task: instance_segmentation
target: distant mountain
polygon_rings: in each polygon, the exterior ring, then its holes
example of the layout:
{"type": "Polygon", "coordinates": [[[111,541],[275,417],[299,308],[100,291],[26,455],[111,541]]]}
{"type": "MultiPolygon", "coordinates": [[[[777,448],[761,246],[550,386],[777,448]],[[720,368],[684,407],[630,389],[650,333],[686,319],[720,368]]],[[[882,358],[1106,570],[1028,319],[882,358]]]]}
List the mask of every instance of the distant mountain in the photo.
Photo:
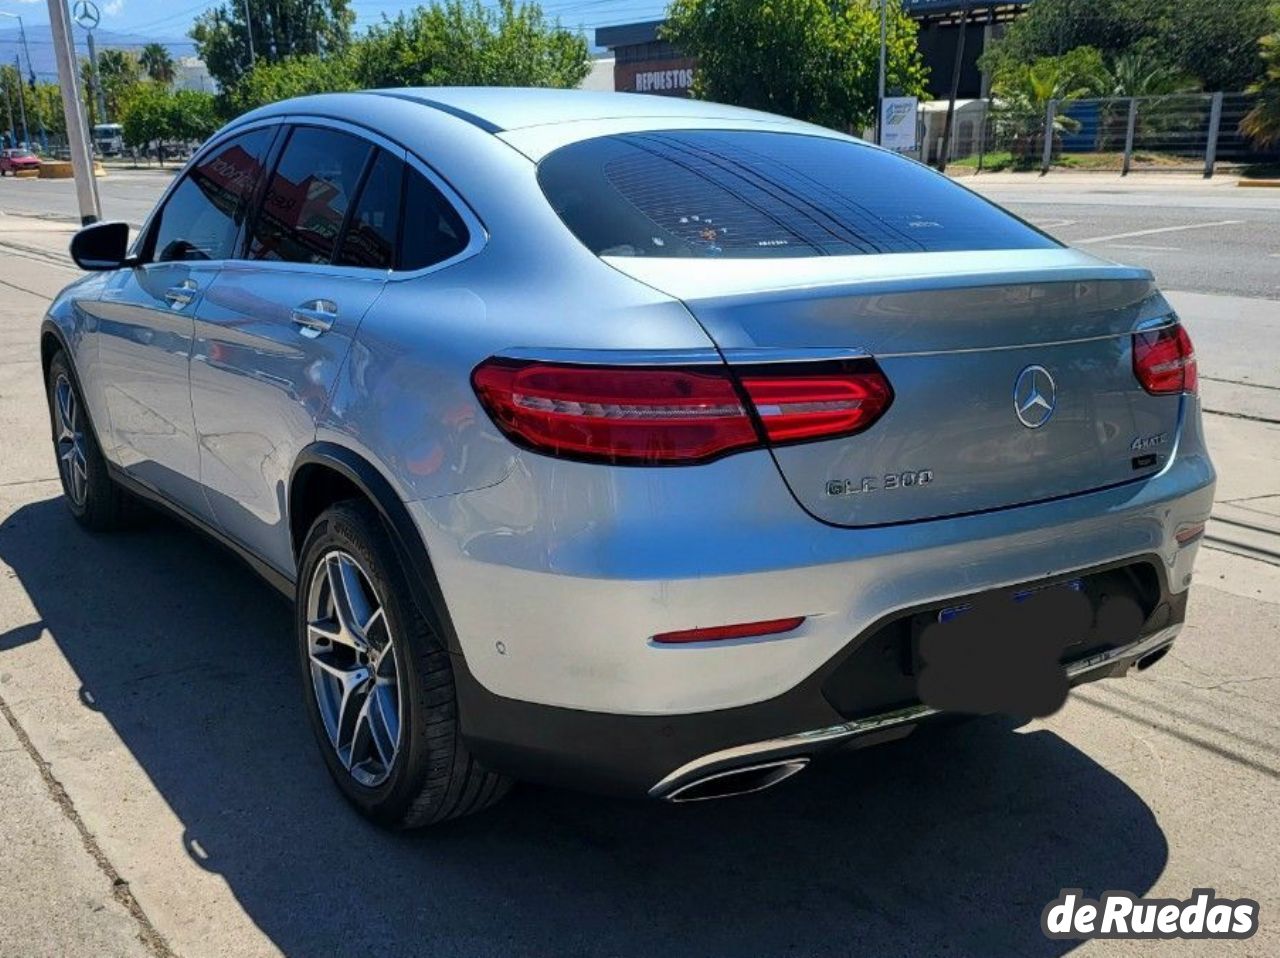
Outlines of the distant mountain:
{"type": "MultiPolygon", "coordinates": [[[[190,39],[158,38],[98,29],[95,33],[95,43],[99,52],[109,48],[126,49],[138,52],[149,42],[159,42],[167,48],[174,59],[195,55],[194,43],[190,39]]],[[[57,75],[56,62],[50,28],[45,24],[25,26],[32,67],[40,81],[55,81],[57,75]]],[[[0,30],[0,63],[13,64],[15,55],[20,54],[23,74],[27,72],[27,56],[19,41],[19,31],[16,27],[0,30]]],[[[78,27],[72,27],[78,56],[88,56],[85,31],[78,27]]]]}

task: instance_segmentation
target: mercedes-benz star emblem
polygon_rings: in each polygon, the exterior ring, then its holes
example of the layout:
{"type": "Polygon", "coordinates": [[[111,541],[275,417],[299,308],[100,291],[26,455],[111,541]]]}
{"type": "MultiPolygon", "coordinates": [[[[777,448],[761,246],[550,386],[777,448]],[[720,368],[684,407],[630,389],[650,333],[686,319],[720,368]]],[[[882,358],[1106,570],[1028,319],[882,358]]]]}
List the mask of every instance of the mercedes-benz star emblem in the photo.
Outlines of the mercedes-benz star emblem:
{"type": "Polygon", "coordinates": [[[96,4],[89,0],[76,0],[72,9],[73,19],[83,28],[90,31],[97,27],[100,21],[100,14],[96,4]]]}
{"type": "Polygon", "coordinates": [[[1056,406],[1056,387],[1053,378],[1042,365],[1030,365],[1023,369],[1016,380],[1014,392],[1014,409],[1019,420],[1026,428],[1035,429],[1047,423],[1052,416],[1056,406]]]}

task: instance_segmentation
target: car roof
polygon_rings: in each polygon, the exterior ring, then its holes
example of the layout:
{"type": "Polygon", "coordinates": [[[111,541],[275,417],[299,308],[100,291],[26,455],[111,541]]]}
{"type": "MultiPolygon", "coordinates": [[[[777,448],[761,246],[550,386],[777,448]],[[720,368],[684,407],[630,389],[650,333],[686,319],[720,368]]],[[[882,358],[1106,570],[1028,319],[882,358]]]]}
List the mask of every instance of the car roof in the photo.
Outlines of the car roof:
{"type": "Polygon", "coordinates": [[[748,109],[690,99],[639,94],[557,89],[502,87],[418,87],[367,91],[373,95],[391,96],[436,108],[489,127],[491,132],[511,131],[545,124],[630,118],[728,120],[768,118],[775,121],[780,118],[748,109]]]}

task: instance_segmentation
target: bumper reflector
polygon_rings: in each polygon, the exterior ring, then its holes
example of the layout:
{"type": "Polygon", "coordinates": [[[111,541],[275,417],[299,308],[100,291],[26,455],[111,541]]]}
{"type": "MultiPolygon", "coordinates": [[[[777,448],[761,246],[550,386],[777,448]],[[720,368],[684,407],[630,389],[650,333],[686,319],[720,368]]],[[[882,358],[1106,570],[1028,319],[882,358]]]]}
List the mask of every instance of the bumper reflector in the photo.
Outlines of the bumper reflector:
{"type": "Polygon", "coordinates": [[[653,642],[663,644],[679,644],[765,636],[789,632],[799,627],[804,622],[805,616],[780,619],[671,632],[653,636],[653,642]]]}
{"type": "Polygon", "coordinates": [[[1205,530],[1206,522],[1195,522],[1179,525],[1175,532],[1175,539],[1180,547],[1188,545],[1201,537],[1205,530]]]}

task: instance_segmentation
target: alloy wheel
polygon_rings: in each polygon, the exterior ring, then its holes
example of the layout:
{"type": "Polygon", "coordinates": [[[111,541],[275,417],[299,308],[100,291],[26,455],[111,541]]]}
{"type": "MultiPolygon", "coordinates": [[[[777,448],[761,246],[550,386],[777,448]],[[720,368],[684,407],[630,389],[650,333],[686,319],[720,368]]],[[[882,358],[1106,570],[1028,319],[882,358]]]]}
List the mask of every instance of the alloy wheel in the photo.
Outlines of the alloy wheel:
{"type": "Polygon", "coordinates": [[[369,575],[352,555],[340,550],[330,550],[317,562],[307,593],[307,642],[309,663],[316,703],[331,745],[341,763],[358,783],[368,787],[377,787],[389,777],[400,745],[402,718],[402,693],[397,649],[384,606],[373,587],[369,575]]]}
{"type": "Polygon", "coordinates": [[[84,507],[87,498],[88,478],[83,421],[78,396],[68,377],[60,374],[55,383],[54,395],[58,430],[56,441],[59,470],[66,493],[77,507],[84,507]]]}

